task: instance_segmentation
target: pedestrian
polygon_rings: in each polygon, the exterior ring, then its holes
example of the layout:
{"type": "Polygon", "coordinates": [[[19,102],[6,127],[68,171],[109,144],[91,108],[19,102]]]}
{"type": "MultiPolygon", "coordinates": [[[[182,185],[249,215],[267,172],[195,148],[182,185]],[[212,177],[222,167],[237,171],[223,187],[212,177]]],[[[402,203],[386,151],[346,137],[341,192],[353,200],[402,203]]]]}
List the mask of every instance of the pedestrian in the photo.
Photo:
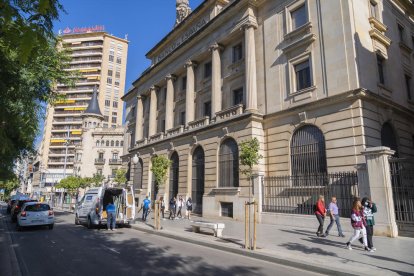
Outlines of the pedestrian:
{"type": "Polygon", "coordinates": [[[187,217],[189,221],[190,219],[190,218],[192,210],[192,201],[191,197],[189,197],[186,202],[187,213],[187,217]]]}
{"type": "MultiPolygon", "coordinates": [[[[373,245],[373,228],[375,224],[374,216],[373,214],[377,212],[377,208],[375,203],[372,202],[369,198],[365,197],[362,200],[362,205],[364,217],[366,221],[367,242],[368,246],[371,250],[375,251],[376,249],[373,245]]],[[[362,243],[363,243],[363,239],[361,238],[358,240],[362,243]]]]}
{"type": "Polygon", "coordinates": [[[325,232],[325,236],[328,236],[331,229],[334,223],[335,221],[337,226],[338,232],[338,236],[341,237],[345,237],[345,235],[343,234],[340,222],[339,212],[338,211],[337,200],[335,196],[334,195],[331,199],[331,201],[328,207],[328,212],[330,216],[330,223],[327,228],[325,232]]]}
{"type": "Polygon", "coordinates": [[[116,226],[116,208],[113,202],[109,202],[106,207],[107,219],[107,230],[111,230],[114,231],[116,226]]]}
{"type": "Polygon", "coordinates": [[[324,221],[326,214],[326,210],[324,200],[324,196],[320,194],[319,198],[314,207],[314,211],[317,219],[319,223],[319,226],[317,231],[316,234],[319,237],[324,237],[323,233],[323,229],[324,221]]]}
{"type": "Polygon", "coordinates": [[[169,219],[175,219],[176,203],[176,198],[173,196],[170,200],[169,205],[169,209],[170,213],[169,215],[169,219]]]}
{"type": "Polygon", "coordinates": [[[146,221],[150,206],[151,202],[151,201],[148,197],[147,195],[143,202],[143,208],[142,221],[146,221]]]}
{"type": "Polygon", "coordinates": [[[177,205],[178,209],[177,214],[176,216],[182,218],[182,209],[184,206],[184,201],[182,197],[183,196],[179,196],[179,199],[177,205]]]}
{"type": "Polygon", "coordinates": [[[366,227],[365,229],[366,223],[363,213],[362,206],[360,199],[356,199],[355,201],[354,199],[353,207],[351,213],[351,224],[354,230],[354,234],[350,237],[349,241],[346,243],[346,247],[350,250],[352,250],[351,244],[360,237],[360,234],[362,234],[363,242],[365,250],[369,252],[375,252],[369,248],[367,242],[366,227]]]}
{"type": "Polygon", "coordinates": [[[160,197],[160,201],[161,209],[162,217],[164,220],[165,205],[164,198],[162,197],[160,197]]]}

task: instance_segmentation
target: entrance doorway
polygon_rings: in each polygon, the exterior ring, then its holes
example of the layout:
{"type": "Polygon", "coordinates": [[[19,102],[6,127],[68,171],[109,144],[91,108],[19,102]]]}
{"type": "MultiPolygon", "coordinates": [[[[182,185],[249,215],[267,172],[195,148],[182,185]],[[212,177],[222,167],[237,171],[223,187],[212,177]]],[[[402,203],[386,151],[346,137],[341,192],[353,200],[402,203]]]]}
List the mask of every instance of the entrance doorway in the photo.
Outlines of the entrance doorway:
{"type": "Polygon", "coordinates": [[[205,166],[204,153],[203,149],[199,145],[195,150],[193,154],[192,165],[192,191],[193,209],[193,213],[202,215],[202,203],[204,191],[204,176],[205,166]]]}

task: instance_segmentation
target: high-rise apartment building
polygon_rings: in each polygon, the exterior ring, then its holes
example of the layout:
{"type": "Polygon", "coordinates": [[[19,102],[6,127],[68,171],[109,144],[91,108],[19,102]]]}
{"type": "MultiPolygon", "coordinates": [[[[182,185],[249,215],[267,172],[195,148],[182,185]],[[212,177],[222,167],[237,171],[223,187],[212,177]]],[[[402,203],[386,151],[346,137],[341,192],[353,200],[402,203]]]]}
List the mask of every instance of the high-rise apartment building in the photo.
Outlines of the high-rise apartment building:
{"type": "Polygon", "coordinates": [[[71,60],[66,70],[76,70],[80,72],[80,76],[73,87],[62,84],[57,85],[57,92],[66,96],[48,107],[41,146],[39,152],[40,169],[42,176],[41,180],[46,186],[50,186],[59,181],[66,175],[72,174],[75,154],[75,147],[82,141],[82,120],[81,115],[88,106],[95,86],[99,92],[98,101],[104,116],[102,127],[116,128],[122,124],[123,106],[120,99],[124,93],[128,44],[127,40],[116,37],[105,32],[101,25],[89,28],[67,28],[61,32],[62,47],[70,49],[71,60]]]}

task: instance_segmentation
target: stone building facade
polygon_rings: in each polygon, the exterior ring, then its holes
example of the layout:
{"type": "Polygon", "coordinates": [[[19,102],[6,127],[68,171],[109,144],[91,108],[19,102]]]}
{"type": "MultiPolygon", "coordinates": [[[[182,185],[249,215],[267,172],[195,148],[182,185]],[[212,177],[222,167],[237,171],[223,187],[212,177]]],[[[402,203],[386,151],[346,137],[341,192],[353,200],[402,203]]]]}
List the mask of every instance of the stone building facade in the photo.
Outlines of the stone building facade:
{"type": "MultiPolygon", "coordinates": [[[[230,216],[236,219],[243,219],[244,202],[248,201],[251,187],[240,171],[239,160],[240,142],[255,137],[260,141],[260,154],[264,157],[254,169],[257,174],[263,176],[322,174],[340,171],[355,171],[358,164],[366,162],[361,152],[370,147],[383,146],[391,147],[399,157],[414,157],[414,126],[413,55],[414,9],[407,1],[393,0],[324,1],[296,0],[206,0],[183,20],[145,55],[153,63],[134,83],[123,99],[126,103],[126,131],[124,160],[128,162],[136,153],[139,158],[138,165],[130,162],[131,178],[138,198],[147,195],[169,198],[176,195],[193,198],[196,213],[209,217],[230,216]],[[172,162],[166,183],[156,190],[151,170],[151,158],[155,155],[166,155],[172,162]]],[[[255,186],[254,197],[260,201],[260,190],[255,186]]]]}

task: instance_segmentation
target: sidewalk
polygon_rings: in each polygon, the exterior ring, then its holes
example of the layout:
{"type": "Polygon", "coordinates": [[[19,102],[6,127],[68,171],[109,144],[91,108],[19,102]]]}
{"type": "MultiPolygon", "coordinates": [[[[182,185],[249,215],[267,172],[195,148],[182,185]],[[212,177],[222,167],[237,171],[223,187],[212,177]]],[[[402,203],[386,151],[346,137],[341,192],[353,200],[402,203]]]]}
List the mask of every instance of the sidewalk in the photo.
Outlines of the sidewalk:
{"type": "Polygon", "coordinates": [[[244,249],[244,222],[227,219],[207,219],[193,216],[190,222],[186,219],[172,220],[161,220],[162,231],[154,231],[152,218],[145,224],[138,219],[132,228],[149,233],[193,243],[218,249],[238,254],[247,255],[256,258],[300,268],[307,270],[326,274],[359,275],[414,275],[414,239],[402,237],[398,238],[374,237],[374,244],[377,249],[375,253],[365,252],[359,242],[355,242],[352,251],[345,248],[345,244],[352,233],[346,232],[346,238],[338,238],[334,227],[331,235],[326,238],[320,238],[315,235],[316,229],[307,229],[265,224],[258,224],[257,237],[257,251],[248,251],[244,249]],[[191,221],[199,221],[219,222],[226,224],[223,233],[223,238],[217,238],[212,235],[212,231],[206,229],[200,233],[192,233],[191,221]]]}
{"type": "Polygon", "coordinates": [[[0,275],[21,275],[21,274],[15,253],[12,246],[12,242],[9,233],[9,231],[6,225],[6,220],[11,218],[6,214],[6,205],[0,205],[0,275]]]}

